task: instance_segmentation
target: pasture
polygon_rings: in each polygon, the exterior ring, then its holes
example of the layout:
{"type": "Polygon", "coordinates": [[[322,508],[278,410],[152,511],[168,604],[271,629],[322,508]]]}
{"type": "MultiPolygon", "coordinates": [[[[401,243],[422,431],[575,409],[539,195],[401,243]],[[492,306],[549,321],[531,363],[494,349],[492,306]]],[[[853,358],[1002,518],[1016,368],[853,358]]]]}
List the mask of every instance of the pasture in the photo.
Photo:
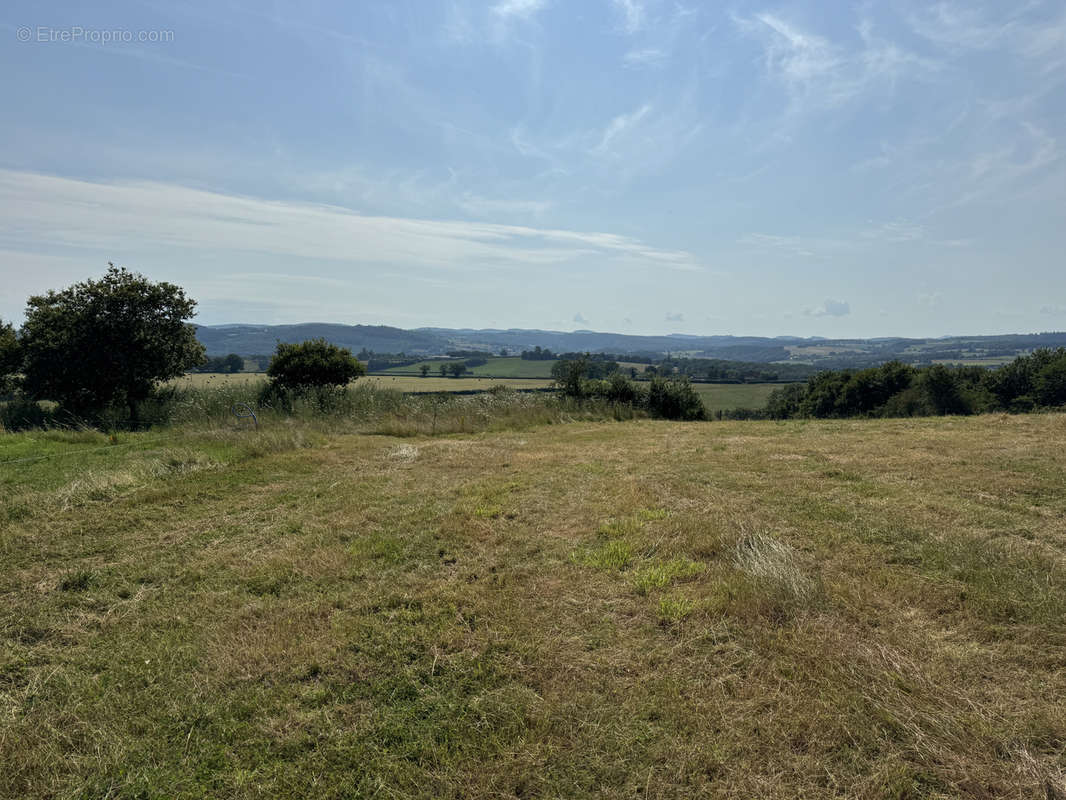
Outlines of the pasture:
{"type": "Polygon", "coordinates": [[[546,424],[442,436],[388,435],[396,427],[374,419],[341,424],[269,417],[258,433],[227,420],[111,438],[88,431],[0,435],[0,798],[695,797],[1060,797],[1066,786],[1066,416],[1059,414],[897,420],[681,423],[596,421],[563,415],[546,424]]]}
{"type": "MultiPolygon", "coordinates": [[[[403,375],[391,375],[387,372],[358,378],[356,385],[367,385],[409,393],[442,392],[468,392],[485,391],[494,386],[502,385],[516,389],[549,389],[553,382],[546,378],[501,378],[495,379],[474,377],[442,378],[433,374],[425,378],[403,375]]],[[[784,384],[717,384],[695,383],[694,386],[709,413],[736,408],[762,408],[771,391],[784,384]]],[[[213,374],[205,373],[190,373],[172,382],[172,385],[196,388],[223,388],[236,385],[241,386],[266,381],[264,373],[213,374]]],[[[523,362],[537,365],[551,362],[523,362]]]]}
{"type": "MultiPolygon", "coordinates": [[[[486,364],[468,368],[468,374],[477,377],[532,378],[542,378],[547,379],[551,377],[551,369],[555,362],[554,360],[528,360],[517,357],[489,357],[486,364]]],[[[409,375],[419,376],[419,365],[424,364],[430,368],[430,375],[439,375],[440,364],[447,364],[447,361],[431,360],[402,367],[397,367],[386,370],[382,374],[409,375]]]]}
{"type": "MultiPolygon", "coordinates": [[[[502,385],[517,389],[547,389],[551,384],[551,379],[496,379],[472,377],[454,378],[442,378],[432,373],[427,378],[381,373],[358,378],[354,385],[366,385],[408,393],[445,392],[467,392],[486,391],[494,386],[502,385]]],[[[190,373],[172,382],[173,385],[195,388],[213,388],[260,383],[267,379],[264,373],[211,374],[199,373],[190,373]]]]}
{"type": "Polygon", "coordinates": [[[727,384],[698,383],[692,383],[709,414],[713,414],[718,411],[739,408],[752,409],[765,407],[767,399],[772,391],[788,384],[771,383],[727,384]]]}

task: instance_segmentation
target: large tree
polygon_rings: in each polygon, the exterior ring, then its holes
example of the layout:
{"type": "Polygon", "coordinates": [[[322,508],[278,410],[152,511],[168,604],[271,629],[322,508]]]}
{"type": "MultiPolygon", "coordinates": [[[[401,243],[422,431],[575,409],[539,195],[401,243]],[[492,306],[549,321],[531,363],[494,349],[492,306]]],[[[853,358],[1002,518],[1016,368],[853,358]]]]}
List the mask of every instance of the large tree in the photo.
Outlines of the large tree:
{"type": "Polygon", "coordinates": [[[20,343],[24,358],[26,391],[35,398],[53,400],[78,415],[93,415],[110,406],[126,406],[132,420],[137,421],[138,405],[151,395],[156,383],[177,377],[204,361],[204,347],[196,340],[195,327],[186,321],[194,316],[196,303],[179,287],[166,282],[152,283],[144,276],[110,264],[102,279],[83,281],[63,290],[29,298],[20,343]]]}

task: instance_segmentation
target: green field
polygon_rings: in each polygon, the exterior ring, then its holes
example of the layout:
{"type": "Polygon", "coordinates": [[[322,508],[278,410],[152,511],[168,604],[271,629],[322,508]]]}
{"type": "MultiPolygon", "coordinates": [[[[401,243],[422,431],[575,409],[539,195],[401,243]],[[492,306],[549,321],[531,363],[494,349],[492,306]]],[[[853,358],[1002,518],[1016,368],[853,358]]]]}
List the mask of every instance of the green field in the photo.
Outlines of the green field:
{"type": "MultiPolygon", "coordinates": [[[[510,378],[494,379],[473,377],[453,378],[443,378],[431,375],[425,378],[410,376],[398,376],[381,373],[358,378],[355,385],[370,385],[409,393],[486,391],[492,387],[502,385],[517,389],[546,389],[552,384],[548,379],[532,379],[510,378]]],[[[263,373],[213,374],[192,373],[174,381],[173,385],[200,388],[221,387],[263,382],[267,379],[263,373]]]]}
{"type": "Polygon", "coordinates": [[[694,383],[693,385],[702,400],[707,411],[712,414],[717,411],[738,408],[750,409],[763,408],[770,393],[786,384],[774,383],[725,384],[694,383]]]}
{"type": "MultiPolygon", "coordinates": [[[[503,385],[518,389],[545,389],[551,386],[550,379],[535,379],[443,378],[430,376],[426,378],[382,373],[358,379],[357,384],[369,383],[378,387],[413,393],[428,392],[459,392],[482,391],[498,385],[503,385]]],[[[698,384],[693,384],[709,413],[736,408],[763,408],[769,393],[783,384],[698,384]]],[[[204,388],[263,381],[266,377],[261,373],[241,373],[233,375],[193,373],[175,381],[174,385],[204,388]]],[[[543,364],[548,362],[527,362],[529,364],[543,364]]]]}
{"type": "Polygon", "coordinates": [[[906,420],[676,423],[583,421],[459,435],[392,437],[382,420],[351,424],[268,418],[259,433],[225,422],[117,436],[56,432],[0,435],[0,798],[288,798],[747,797],[774,798],[1062,797],[1066,781],[1066,415],[1040,415],[906,420]]]}
{"type": "MultiPolygon", "coordinates": [[[[486,364],[468,368],[468,374],[475,376],[485,376],[515,378],[550,378],[554,360],[526,360],[519,357],[491,357],[486,364]]],[[[431,375],[439,375],[439,366],[449,362],[437,360],[431,360],[415,364],[393,368],[379,374],[418,375],[421,363],[429,366],[431,375]]]]}

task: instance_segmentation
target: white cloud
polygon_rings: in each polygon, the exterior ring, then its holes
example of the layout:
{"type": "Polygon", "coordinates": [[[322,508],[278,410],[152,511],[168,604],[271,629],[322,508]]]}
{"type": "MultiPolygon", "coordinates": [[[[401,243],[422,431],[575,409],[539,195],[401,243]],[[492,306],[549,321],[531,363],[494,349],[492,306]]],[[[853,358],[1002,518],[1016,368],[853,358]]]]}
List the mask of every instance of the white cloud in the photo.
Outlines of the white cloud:
{"type": "Polygon", "coordinates": [[[684,317],[683,313],[678,312],[674,313],[668,312],[665,316],[665,320],[671,322],[684,322],[684,317]]]}
{"type": "Polygon", "coordinates": [[[646,67],[661,66],[668,59],[668,54],[663,50],[656,48],[646,48],[637,50],[631,50],[624,55],[623,60],[626,66],[639,67],[646,67]]]}
{"type": "Polygon", "coordinates": [[[682,270],[703,270],[696,258],[686,251],[658,249],[634,238],[603,232],[586,232],[489,223],[362,215],[340,207],[255,199],[154,182],[100,183],[0,169],[0,247],[9,251],[88,250],[104,258],[133,250],[148,252],[177,248],[216,254],[228,251],[333,260],[352,264],[416,266],[434,269],[495,270],[600,258],[619,265],[682,270]]]}
{"type": "Polygon", "coordinates": [[[545,0],[503,0],[491,8],[493,13],[503,18],[510,18],[529,19],[541,10],[545,4],[545,0]]]}
{"type": "Polygon", "coordinates": [[[471,214],[479,216],[506,215],[514,215],[526,217],[541,217],[552,207],[552,203],[548,201],[487,198],[467,192],[457,202],[458,206],[471,214]]]}
{"type": "Polygon", "coordinates": [[[645,13],[643,5],[635,0],[613,0],[613,4],[623,17],[623,23],[625,31],[629,34],[633,34],[640,30],[643,25],[645,13]]]}
{"type": "Polygon", "coordinates": [[[584,317],[579,311],[573,317],[572,321],[575,323],[585,325],[589,324],[589,320],[584,317]]]}
{"type": "Polygon", "coordinates": [[[604,130],[599,143],[593,148],[596,153],[608,153],[612,142],[623,133],[637,125],[640,121],[646,117],[651,110],[651,106],[646,104],[638,109],[627,114],[621,114],[613,118],[604,130]]]}
{"type": "Polygon", "coordinates": [[[868,239],[882,242],[895,243],[908,242],[922,240],[927,236],[925,226],[907,221],[899,220],[897,221],[887,222],[876,225],[862,232],[861,237],[868,239]]]}
{"type": "Polygon", "coordinates": [[[1047,316],[1066,316],[1066,306],[1060,305],[1045,305],[1040,308],[1040,313],[1047,316]]]}
{"type": "Polygon", "coordinates": [[[840,317],[847,316],[851,311],[849,303],[845,301],[832,299],[827,298],[820,307],[810,309],[806,309],[804,313],[809,316],[820,317],[840,317]]]}
{"type": "Polygon", "coordinates": [[[925,306],[931,309],[940,305],[942,301],[943,296],[941,292],[924,292],[918,294],[916,298],[919,305],[925,306]]]}
{"type": "Polygon", "coordinates": [[[876,36],[871,21],[863,20],[857,27],[862,43],[860,48],[849,47],[803,29],[776,14],[764,12],[750,18],[734,17],[734,21],[741,31],[759,40],[763,46],[765,69],[768,76],[782,85],[790,96],[789,113],[835,108],[877,90],[891,90],[900,79],[924,77],[939,70],[942,65],[931,59],[920,57],[891,42],[876,36]]]}

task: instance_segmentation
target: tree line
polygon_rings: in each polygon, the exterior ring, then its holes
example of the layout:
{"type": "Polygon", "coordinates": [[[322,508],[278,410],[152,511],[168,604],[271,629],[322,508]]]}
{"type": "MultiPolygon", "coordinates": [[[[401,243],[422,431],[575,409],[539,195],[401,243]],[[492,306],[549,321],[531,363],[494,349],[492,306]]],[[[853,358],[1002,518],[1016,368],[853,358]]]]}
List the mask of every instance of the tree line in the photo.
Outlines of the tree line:
{"type": "Polygon", "coordinates": [[[764,413],[774,419],[803,418],[900,417],[957,414],[965,415],[997,411],[1025,412],[1041,408],[1055,408],[1066,405],[1066,347],[1053,349],[1040,349],[995,369],[973,366],[951,366],[936,364],[926,367],[916,367],[896,361],[860,370],[847,369],[822,371],[803,383],[791,384],[771,393],[764,413]]]}

